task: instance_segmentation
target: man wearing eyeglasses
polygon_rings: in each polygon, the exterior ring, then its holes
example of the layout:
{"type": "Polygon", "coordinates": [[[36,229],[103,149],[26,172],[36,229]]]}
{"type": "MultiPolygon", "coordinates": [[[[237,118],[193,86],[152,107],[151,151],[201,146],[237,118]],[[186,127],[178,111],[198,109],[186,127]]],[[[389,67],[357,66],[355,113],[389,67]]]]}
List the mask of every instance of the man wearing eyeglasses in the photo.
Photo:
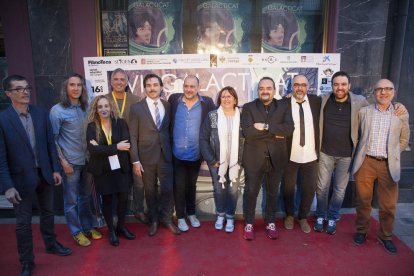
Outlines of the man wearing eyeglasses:
{"type": "Polygon", "coordinates": [[[33,243],[31,226],[32,206],[36,197],[39,204],[40,214],[40,229],[46,248],[47,253],[63,256],[70,255],[72,250],[61,245],[56,239],[54,228],[53,195],[53,186],[61,184],[60,168],[52,130],[48,114],[45,110],[29,105],[31,89],[24,77],[17,75],[11,75],[3,80],[3,87],[7,96],[11,99],[12,105],[0,114],[0,190],[5,192],[5,197],[14,206],[16,217],[16,233],[19,258],[22,265],[21,275],[31,275],[34,265],[33,243]]]}
{"type": "MultiPolygon", "coordinates": [[[[334,235],[337,229],[336,223],[340,218],[340,209],[342,205],[349,179],[351,167],[351,162],[354,155],[358,139],[358,113],[361,108],[369,104],[367,100],[362,96],[350,92],[351,87],[349,75],[345,72],[339,71],[332,76],[332,86],[333,92],[322,97],[320,117],[320,143],[319,166],[319,172],[317,188],[317,209],[316,213],[317,219],[313,229],[318,232],[324,232],[324,221],[328,221],[326,229],[327,234],[334,235]],[[329,198],[332,174],[334,171],[334,178],[332,190],[332,194],[329,198]]],[[[406,109],[403,105],[399,104],[396,108],[397,115],[406,113],[406,109]]]]}
{"type": "Polygon", "coordinates": [[[378,235],[378,240],[389,254],[397,254],[397,249],[392,241],[392,236],[398,193],[398,182],[400,178],[400,158],[401,152],[407,147],[409,140],[410,132],[408,120],[409,116],[408,113],[398,117],[394,114],[394,107],[391,102],[395,94],[394,86],[392,82],[386,79],[382,79],[375,84],[374,94],[376,102],[359,110],[359,116],[360,120],[359,124],[360,136],[355,156],[352,172],[356,180],[357,202],[356,234],[354,237],[354,243],[358,245],[365,243],[369,227],[374,181],[378,180],[377,194],[379,203],[379,215],[380,227],[378,235]]]}
{"type": "Polygon", "coordinates": [[[298,172],[300,172],[302,180],[302,189],[301,198],[298,215],[298,220],[301,230],[305,233],[310,233],[311,229],[308,223],[307,218],[315,193],[317,183],[318,171],[318,164],[317,162],[319,150],[319,118],[321,102],[321,98],[315,95],[307,94],[309,87],[308,79],[302,75],[296,75],[292,81],[293,86],[292,97],[283,99],[290,106],[295,127],[293,134],[286,139],[288,151],[290,159],[284,173],[284,179],[283,192],[286,215],[284,222],[285,228],[289,230],[294,229],[294,198],[298,172]]]}

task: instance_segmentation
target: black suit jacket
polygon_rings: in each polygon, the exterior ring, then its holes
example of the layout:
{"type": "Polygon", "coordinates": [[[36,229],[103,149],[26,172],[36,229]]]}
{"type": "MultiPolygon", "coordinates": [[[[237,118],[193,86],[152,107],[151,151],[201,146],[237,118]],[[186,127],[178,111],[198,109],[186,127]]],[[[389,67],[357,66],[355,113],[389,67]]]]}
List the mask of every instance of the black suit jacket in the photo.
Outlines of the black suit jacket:
{"type": "MultiPolygon", "coordinates": [[[[315,140],[315,150],[318,157],[319,157],[319,141],[320,141],[319,137],[320,133],[319,128],[319,123],[321,104],[321,98],[315,95],[309,94],[307,94],[310,106],[313,119],[313,123],[315,140]]],[[[290,156],[292,146],[293,132],[292,135],[288,136],[287,138],[288,156],[290,156]]],[[[291,98],[285,98],[280,101],[282,101],[286,102],[290,107],[291,105],[291,98]]]]}
{"type": "Polygon", "coordinates": [[[172,155],[170,135],[169,131],[171,114],[171,109],[169,103],[161,99],[161,101],[165,109],[165,115],[161,123],[160,131],[158,130],[152,117],[146,100],[145,99],[131,106],[129,120],[130,133],[131,137],[131,154],[132,162],[140,161],[143,165],[154,165],[158,163],[162,152],[162,154],[167,162],[172,162],[172,155]]]}
{"type": "Polygon", "coordinates": [[[123,119],[117,119],[119,120],[112,119],[111,123],[112,125],[112,144],[108,145],[107,141],[103,132],[101,126],[99,126],[102,134],[98,142],[96,139],[96,126],[94,122],[89,123],[87,129],[87,147],[90,154],[90,158],[89,162],[87,166],[89,172],[90,172],[94,175],[101,175],[105,171],[110,171],[110,165],[108,157],[113,155],[117,155],[120,163],[121,169],[123,173],[130,173],[131,167],[128,151],[121,151],[117,150],[117,143],[124,140],[130,140],[130,137],[127,124],[123,119]],[[89,141],[93,139],[99,144],[96,146],[92,145],[89,141]]]}
{"type": "MultiPolygon", "coordinates": [[[[11,106],[0,114],[0,187],[2,192],[12,187],[16,188],[20,194],[29,193],[33,192],[36,188],[37,184],[37,171],[34,154],[27,134],[14,108],[11,106]]],[[[55,143],[48,112],[46,110],[30,105],[29,110],[33,123],[36,142],[36,151],[38,164],[43,176],[49,185],[54,185],[53,172],[59,172],[60,170],[55,143]]]]}
{"type": "Polygon", "coordinates": [[[273,100],[267,114],[263,103],[258,99],[244,105],[241,117],[241,124],[245,140],[243,156],[243,167],[248,171],[258,171],[262,169],[265,162],[266,156],[270,156],[271,161],[274,169],[283,169],[289,159],[287,152],[286,137],[292,135],[294,127],[290,106],[286,102],[273,100]],[[259,131],[254,127],[254,123],[265,123],[269,124],[269,131],[259,131]],[[285,138],[277,138],[274,136],[282,136],[285,138]]]}

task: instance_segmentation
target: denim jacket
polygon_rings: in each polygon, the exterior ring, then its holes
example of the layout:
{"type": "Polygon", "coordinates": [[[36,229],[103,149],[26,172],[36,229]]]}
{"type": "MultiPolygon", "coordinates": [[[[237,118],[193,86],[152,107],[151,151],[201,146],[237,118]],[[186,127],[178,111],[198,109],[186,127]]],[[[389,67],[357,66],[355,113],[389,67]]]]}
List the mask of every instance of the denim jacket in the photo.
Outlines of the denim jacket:
{"type": "MultiPolygon", "coordinates": [[[[220,146],[218,130],[218,115],[217,110],[212,110],[214,111],[209,112],[207,116],[202,125],[200,132],[200,149],[204,160],[211,166],[220,161],[220,146]]],[[[242,164],[242,160],[244,144],[244,135],[243,137],[241,126],[239,126],[239,143],[238,162],[240,166],[242,164]]]]}

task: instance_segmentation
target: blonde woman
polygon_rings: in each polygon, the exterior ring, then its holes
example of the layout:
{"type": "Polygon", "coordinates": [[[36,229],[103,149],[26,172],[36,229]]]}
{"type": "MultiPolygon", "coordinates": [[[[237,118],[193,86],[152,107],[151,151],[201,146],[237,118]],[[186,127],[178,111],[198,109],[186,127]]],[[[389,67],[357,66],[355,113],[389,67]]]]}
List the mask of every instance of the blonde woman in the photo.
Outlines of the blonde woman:
{"type": "Polygon", "coordinates": [[[89,123],[87,127],[87,147],[90,154],[90,161],[88,165],[88,170],[94,175],[97,192],[102,196],[102,211],[108,227],[110,244],[117,247],[119,244],[118,234],[130,240],[135,239],[135,235],[128,230],[125,226],[125,216],[127,205],[127,197],[132,178],[130,161],[128,152],[130,148],[129,133],[126,122],[118,116],[117,110],[113,102],[106,95],[96,96],[92,102],[88,116],[89,123]],[[116,207],[118,219],[116,228],[114,225],[112,210],[113,198],[116,197],[117,206],[116,207]]]}

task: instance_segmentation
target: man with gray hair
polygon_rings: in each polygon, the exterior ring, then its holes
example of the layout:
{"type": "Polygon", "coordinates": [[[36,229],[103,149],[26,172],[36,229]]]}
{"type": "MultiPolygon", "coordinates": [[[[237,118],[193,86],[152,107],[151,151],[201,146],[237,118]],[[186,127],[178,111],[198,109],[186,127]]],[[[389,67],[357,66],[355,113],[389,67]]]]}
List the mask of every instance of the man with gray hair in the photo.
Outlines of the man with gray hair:
{"type": "MultiPolygon", "coordinates": [[[[114,101],[118,111],[121,118],[124,118],[127,124],[130,129],[130,123],[133,118],[129,118],[130,110],[131,105],[136,104],[139,100],[138,96],[126,91],[128,86],[128,76],[126,72],[121,68],[117,68],[112,72],[111,77],[111,86],[112,88],[111,97],[114,101]]],[[[133,184],[131,192],[132,196],[132,200],[129,204],[130,211],[132,212],[137,220],[143,223],[148,223],[148,219],[144,212],[144,185],[141,177],[133,174],[133,184]]]]}
{"type": "Polygon", "coordinates": [[[371,204],[373,196],[374,181],[378,180],[377,193],[379,204],[379,215],[380,227],[378,235],[378,240],[389,254],[397,254],[397,249],[392,241],[393,223],[394,223],[398,193],[398,182],[400,179],[400,159],[401,153],[408,145],[410,133],[409,124],[409,115],[405,114],[397,117],[394,112],[394,106],[391,101],[395,95],[394,83],[387,79],[381,79],[376,84],[374,90],[375,103],[365,107],[359,111],[359,130],[360,136],[354,160],[352,172],[356,180],[357,204],[356,233],[354,237],[354,243],[358,245],[365,243],[371,218],[371,204]]]}

